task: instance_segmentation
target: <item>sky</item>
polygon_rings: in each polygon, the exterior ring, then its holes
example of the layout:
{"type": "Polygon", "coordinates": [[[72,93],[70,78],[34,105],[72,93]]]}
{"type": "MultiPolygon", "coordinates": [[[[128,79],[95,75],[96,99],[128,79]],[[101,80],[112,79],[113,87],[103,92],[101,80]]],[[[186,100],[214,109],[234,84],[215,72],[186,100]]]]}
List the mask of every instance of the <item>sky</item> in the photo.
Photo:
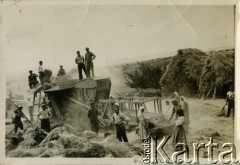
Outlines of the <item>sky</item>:
{"type": "Polygon", "coordinates": [[[56,76],[60,64],[63,65],[66,71],[77,67],[75,63],[76,51],[80,50],[81,54],[85,55],[85,47],[89,47],[96,56],[94,63],[96,72],[102,75],[108,75],[108,66],[131,62],[139,61],[175,55],[178,49],[189,48],[197,48],[204,51],[234,48],[234,13],[233,6],[218,6],[214,5],[208,6],[204,5],[182,6],[158,5],[37,5],[20,3],[16,5],[6,5],[4,8],[3,22],[4,28],[4,58],[7,76],[23,75],[27,77],[29,69],[37,73],[38,61],[42,60],[44,69],[51,69],[56,76]]]}

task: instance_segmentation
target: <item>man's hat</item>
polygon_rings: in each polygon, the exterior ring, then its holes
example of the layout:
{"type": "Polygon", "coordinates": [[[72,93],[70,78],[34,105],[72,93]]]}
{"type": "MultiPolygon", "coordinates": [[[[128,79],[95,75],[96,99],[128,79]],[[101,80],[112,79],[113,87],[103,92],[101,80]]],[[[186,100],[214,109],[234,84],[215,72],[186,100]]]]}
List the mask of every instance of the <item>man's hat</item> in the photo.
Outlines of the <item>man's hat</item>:
{"type": "Polygon", "coordinates": [[[22,106],[18,106],[16,110],[14,110],[14,114],[15,113],[19,110],[22,111],[23,107],[22,106]]]}
{"type": "Polygon", "coordinates": [[[63,67],[63,65],[60,65],[60,67],[63,67]]]}
{"type": "Polygon", "coordinates": [[[29,70],[30,73],[34,71],[30,70],[29,70]]]}
{"type": "Polygon", "coordinates": [[[87,47],[84,49],[89,50],[89,48],[87,47]]]}

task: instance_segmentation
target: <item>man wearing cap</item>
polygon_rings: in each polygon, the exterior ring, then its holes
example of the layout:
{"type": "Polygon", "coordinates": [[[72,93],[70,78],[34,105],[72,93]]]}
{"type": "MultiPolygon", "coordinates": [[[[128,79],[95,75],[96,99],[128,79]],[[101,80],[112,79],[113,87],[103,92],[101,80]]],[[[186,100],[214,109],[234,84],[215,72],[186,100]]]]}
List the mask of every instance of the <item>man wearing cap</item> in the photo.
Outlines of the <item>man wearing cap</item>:
{"type": "Polygon", "coordinates": [[[79,78],[79,80],[81,80],[83,79],[82,70],[83,70],[86,76],[87,77],[88,77],[87,70],[86,72],[86,67],[84,63],[84,58],[80,53],[80,51],[77,51],[77,56],[75,60],[75,62],[78,66],[79,78]]]}
{"type": "Polygon", "coordinates": [[[98,111],[95,107],[95,102],[92,100],[90,104],[90,108],[88,112],[88,115],[87,115],[90,120],[91,128],[91,130],[97,134],[98,134],[99,130],[99,126],[98,115],[98,111]]]}
{"type": "Polygon", "coordinates": [[[119,110],[119,106],[117,105],[116,104],[114,108],[115,112],[112,116],[112,123],[115,125],[116,129],[116,136],[119,140],[120,141],[128,142],[128,139],[126,133],[126,129],[124,123],[125,120],[128,123],[129,120],[127,116],[126,116],[121,112],[119,110]]]}
{"type": "Polygon", "coordinates": [[[41,123],[41,129],[45,130],[46,132],[50,132],[50,123],[49,119],[51,115],[51,113],[48,109],[46,104],[43,104],[41,105],[42,109],[37,116],[39,117],[41,114],[41,119],[40,117],[41,123]]]}
{"type": "Polygon", "coordinates": [[[85,58],[87,69],[87,73],[91,79],[92,76],[93,78],[94,76],[94,69],[93,60],[97,57],[91,52],[90,52],[88,47],[86,48],[84,49],[86,49],[85,58]],[[91,77],[90,71],[91,69],[92,75],[91,77]]]}
{"type": "Polygon", "coordinates": [[[43,85],[44,74],[44,70],[42,66],[43,64],[43,62],[41,61],[39,61],[39,68],[38,66],[39,77],[41,85],[43,85]]]}
{"type": "Polygon", "coordinates": [[[30,70],[29,72],[30,74],[28,77],[29,85],[30,89],[32,89],[36,87],[39,82],[37,80],[38,75],[32,72],[34,71],[30,70]]]}
{"type": "Polygon", "coordinates": [[[14,111],[15,115],[13,123],[14,123],[15,129],[15,133],[17,133],[19,127],[22,131],[23,129],[23,124],[21,120],[21,119],[23,116],[22,111],[23,107],[21,106],[17,108],[18,109],[14,111]]]}
{"type": "Polygon", "coordinates": [[[58,72],[57,76],[61,76],[66,75],[65,69],[64,71],[62,64],[61,66],[60,64],[60,68],[58,72]]]}

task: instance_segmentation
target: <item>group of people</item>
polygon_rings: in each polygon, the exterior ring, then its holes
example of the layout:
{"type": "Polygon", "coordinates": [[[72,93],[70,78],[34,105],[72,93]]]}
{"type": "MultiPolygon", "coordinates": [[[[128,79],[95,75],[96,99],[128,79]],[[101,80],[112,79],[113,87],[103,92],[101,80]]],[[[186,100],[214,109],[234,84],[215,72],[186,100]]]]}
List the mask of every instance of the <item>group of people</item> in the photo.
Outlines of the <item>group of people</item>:
{"type": "MultiPolygon", "coordinates": [[[[84,71],[86,77],[89,78],[93,78],[94,76],[94,66],[93,61],[96,57],[96,55],[92,53],[89,49],[90,48],[85,48],[86,50],[85,57],[83,57],[79,51],[75,52],[77,53],[77,57],[75,58],[75,62],[77,65],[78,66],[79,80],[83,79],[83,76],[82,71],[84,71]]],[[[29,88],[32,89],[39,85],[39,81],[42,86],[44,83],[44,76],[46,76],[44,73],[43,65],[43,61],[39,61],[38,73],[39,73],[38,75],[32,72],[34,71],[30,70],[29,73],[28,80],[29,84],[29,88]],[[39,77],[39,80],[38,82],[37,77],[39,77]]],[[[57,74],[57,76],[62,76],[66,75],[66,72],[62,65],[60,65],[60,68],[57,74]]]]}
{"type": "MultiPolygon", "coordinates": [[[[37,115],[38,119],[40,119],[41,123],[41,129],[45,130],[46,132],[50,132],[50,119],[52,115],[51,108],[51,104],[50,106],[48,99],[47,101],[46,95],[43,99],[43,102],[41,104],[41,109],[37,115]]],[[[22,106],[18,107],[14,112],[15,114],[14,121],[13,119],[15,133],[17,133],[19,127],[22,131],[23,129],[23,124],[21,118],[25,118],[26,119],[30,121],[28,122],[32,122],[33,120],[33,105],[29,97],[28,99],[28,106],[30,118],[30,120],[28,119],[22,111],[23,107],[22,106]]]]}
{"type": "Polygon", "coordinates": [[[37,79],[38,75],[39,76],[40,84],[42,85],[44,82],[44,75],[43,62],[41,61],[39,61],[39,65],[38,70],[39,75],[35,74],[35,72],[34,74],[32,70],[29,71],[28,81],[29,83],[29,87],[30,89],[34,89],[35,87],[39,85],[39,81],[37,79]]]}
{"type": "Polygon", "coordinates": [[[96,55],[91,52],[88,47],[84,49],[86,50],[86,54],[85,52],[85,58],[81,55],[80,51],[75,52],[77,53],[77,58],[76,56],[75,62],[78,66],[79,78],[80,80],[84,78],[83,77],[82,71],[84,71],[85,75],[87,78],[91,78],[94,77],[94,66],[93,61],[96,57],[96,55]],[[90,72],[91,70],[91,74],[90,72]]]}
{"type": "MultiPolygon", "coordinates": [[[[175,114],[175,118],[176,122],[174,131],[173,135],[173,139],[172,143],[173,147],[177,150],[182,149],[181,147],[177,147],[175,146],[179,143],[183,143],[187,144],[187,138],[189,127],[190,122],[189,117],[189,108],[188,103],[182,95],[180,98],[177,92],[174,93],[175,97],[173,101],[172,100],[173,108],[171,116],[169,120],[170,121],[173,117],[175,114]]],[[[234,118],[234,91],[232,87],[230,86],[229,90],[227,93],[226,101],[225,105],[229,106],[228,107],[226,114],[224,111],[223,113],[225,117],[230,117],[232,111],[234,118]]]]}
{"type": "Polygon", "coordinates": [[[186,101],[184,96],[182,96],[180,97],[177,92],[174,92],[175,97],[174,98],[171,102],[173,106],[172,112],[169,120],[167,121],[170,122],[174,116],[175,114],[175,126],[172,138],[172,143],[173,147],[177,150],[181,150],[183,148],[180,146],[176,147],[177,144],[179,143],[183,143],[187,144],[187,138],[189,127],[190,122],[189,117],[189,106],[187,101],[186,101]]]}
{"type": "MultiPolygon", "coordinates": [[[[173,101],[172,100],[173,108],[172,113],[170,118],[168,122],[175,116],[176,123],[173,138],[173,145],[180,141],[185,140],[186,140],[186,134],[188,134],[189,124],[190,123],[189,118],[189,108],[188,103],[183,96],[179,97],[177,93],[175,93],[175,97],[173,101]]],[[[113,108],[114,108],[114,112],[111,118],[111,124],[115,126],[116,130],[116,138],[120,141],[128,142],[125,125],[127,125],[129,121],[129,118],[123,113],[119,110],[119,105],[114,105],[113,108]]],[[[138,116],[138,124],[137,131],[139,136],[141,140],[146,137],[147,137],[148,133],[148,127],[144,114],[145,108],[143,104],[139,109],[138,116]]],[[[99,123],[98,116],[99,114],[94,101],[91,101],[90,105],[90,109],[88,112],[88,118],[90,119],[91,129],[93,131],[97,133],[99,132],[99,123]]]]}

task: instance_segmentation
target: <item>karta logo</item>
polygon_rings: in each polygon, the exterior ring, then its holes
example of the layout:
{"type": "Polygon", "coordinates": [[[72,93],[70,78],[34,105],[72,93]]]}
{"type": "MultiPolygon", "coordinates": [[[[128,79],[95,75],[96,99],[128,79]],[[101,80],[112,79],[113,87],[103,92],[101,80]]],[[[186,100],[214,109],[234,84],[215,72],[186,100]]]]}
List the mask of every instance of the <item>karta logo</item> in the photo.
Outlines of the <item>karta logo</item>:
{"type": "Polygon", "coordinates": [[[236,150],[235,146],[231,143],[224,143],[221,147],[224,149],[228,149],[223,151],[218,155],[218,159],[214,159],[213,156],[213,148],[218,148],[218,144],[217,143],[213,143],[213,139],[211,136],[209,141],[207,144],[203,143],[192,143],[193,156],[191,160],[189,157],[189,148],[187,144],[183,143],[177,143],[175,147],[176,148],[180,148],[181,149],[169,155],[165,152],[164,147],[171,137],[169,136],[165,137],[165,135],[158,144],[158,140],[148,136],[147,138],[143,139],[143,141],[144,153],[142,162],[145,164],[155,163],[154,164],[160,163],[167,164],[165,163],[174,164],[199,164],[199,150],[202,148],[207,148],[208,156],[208,161],[210,164],[214,164],[218,163],[223,164],[235,163],[235,164],[239,162],[236,158],[236,150]],[[183,158],[181,159],[178,157],[182,156],[183,158]]]}

